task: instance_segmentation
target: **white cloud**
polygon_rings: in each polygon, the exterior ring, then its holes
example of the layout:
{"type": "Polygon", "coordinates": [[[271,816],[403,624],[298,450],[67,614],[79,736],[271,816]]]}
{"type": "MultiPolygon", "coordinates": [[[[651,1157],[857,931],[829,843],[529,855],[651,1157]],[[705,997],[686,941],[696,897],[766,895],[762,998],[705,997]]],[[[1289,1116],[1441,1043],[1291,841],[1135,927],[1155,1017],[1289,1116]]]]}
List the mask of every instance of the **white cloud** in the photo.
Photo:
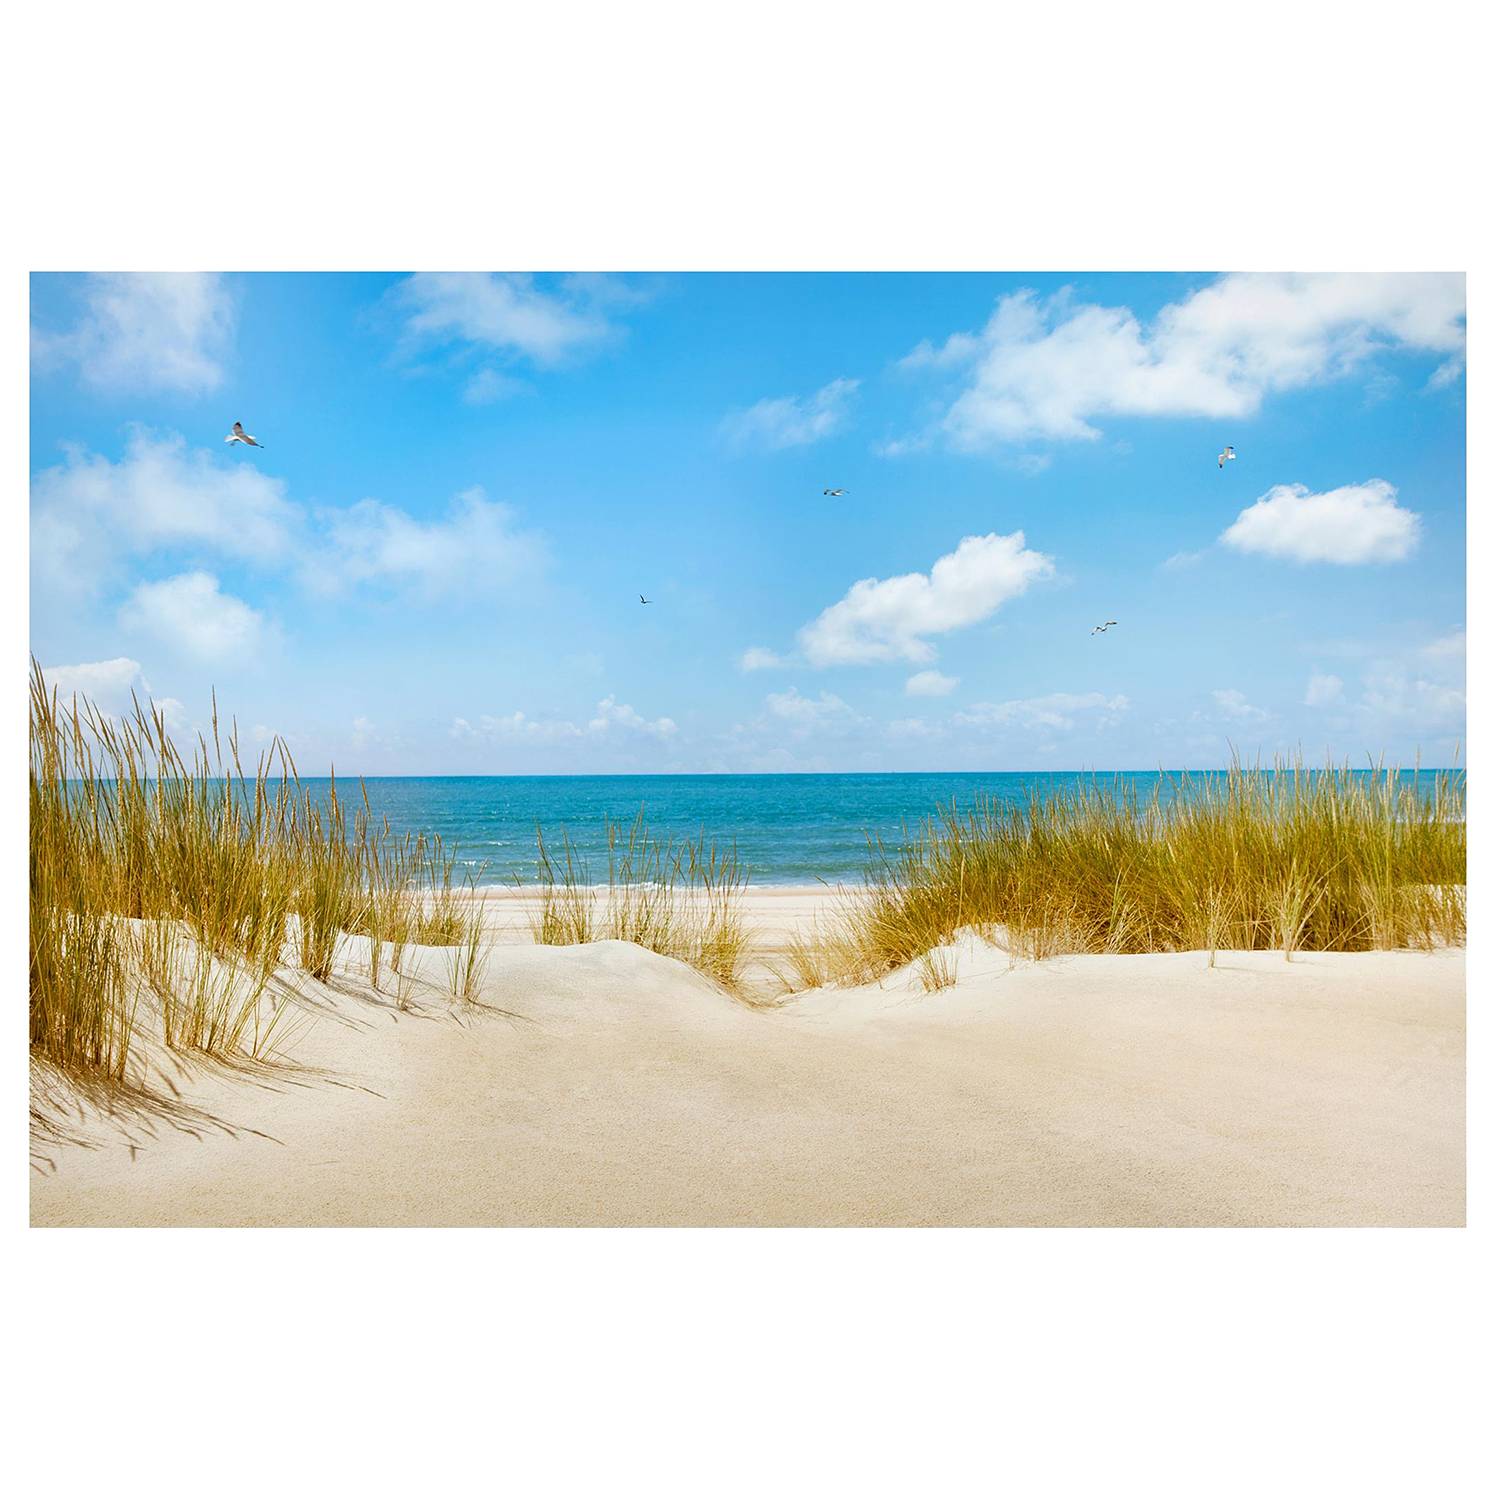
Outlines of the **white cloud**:
{"type": "Polygon", "coordinates": [[[765,701],[767,709],[776,717],[805,726],[821,724],[850,715],[853,711],[844,700],[825,691],[816,699],[805,698],[794,687],[785,692],[768,695],[765,701]]]}
{"type": "Polygon", "coordinates": [[[927,670],[915,674],[907,679],[905,686],[905,693],[910,696],[942,697],[951,693],[959,683],[959,678],[944,675],[936,670],[927,670]]]}
{"type": "Polygon", "coordinates": [[[1314,707],[1322,707],[1336,703],[1342,698],[1344,682],[1339,676],[1314,670],[1309,677],[1303,701],[1305,706],[1314,707]]]}
{"type": "Polygon", "coordinates": [[[444,518],[428,521],[374,498],[320,511],[310,525],[303,508],[286,498],[285,483],[249,463],[228,462],[211,451],[190,449],[179,435],[160,436],[136,428],[117,464],[76,446],[66,449],[65,463],[39,473],[32,486],[32,562],[37,585],[54,594],[92,590],[125,557],[175,548],[274,565],[296,555],[301,581],[325,594],[355,583],[387,584],[437,594],[467,584],[494,584],[540,562],[538,538],[517,529],[512,508],[489,500],[477,486],[456,496],[444,518]]]}
{"type": "Polygon", "coordinates": [[[138,662],[132,658],[121,657],[97,662],[45,667],[41,670],[48,693],[54,693],[61,704],[69,704],[75,697],[89,702],[106,714],[118,718],[132,714],[135,702],[144,708],[154,704],[162,713],[169,728],[180,728],[184,718],[183,705],[175,698],[154,696],[138,662]]]}
{"type": "Polygon", "coordinates": [[[453,739],[509,743],[553,744],[581,739],[584,733],[574,722],[559,720],[533,720],[520,710],[509,715],[497,716],[483,715],[474,724],[461,716],[453,720],[449,733],[453,739]]]}
{"type": "Polygon", "coordinates": [[[1466,635],[1461,628],[1398,656],[1374,662],[1364,675],[1359,709],[1377,722],[1383,732],[1422,735],[1462,735],[1466,719],[1466,635]]]}
{"type": "Polygon", "coordinates": [[[116,712],[129,705],[132,690],[139,691],[143,684],[140,662],[129,658],[121,657],[97,662],[46,667],[42,669],[43,679],[49,691],[55,689],[59,700],[66,701],[76,695],[116,712]]]}
{"type": "Polygon", "coordinates": [[[84,281],[82,314],[73,329],[61,333],[33,332],[32,351],[40,364],[75,363],[84,382],[97,388],[134,391],[154,389],[196,394],[217,389],[224,377],[223,363],[234,328],[233,299],[218,273],[106,273],[89,275],[84,281]]]}
{"type": "Polygon", "coordinates": [[[1317,495],[1301,485],[1277,485],[1240,514],[1219,540],[1236,550],[1306,563],[1323,562],[1345,565],[1399,561],[1411,555],[1420,539],[1420,516],[1397,505],[1395,487],[1382,479],[1373,479],[1362,484],[1345,486],[1317,495]]]}
{"type": "Polygon", "coordinates": [[[347,583],[388,582],[436,595],[468,583],[492,585],[537,562],[539,548],[534,538],[515,530],[511,507],[487,500],[482,489],[474,487],[456,497],[445,520],[425,522],[398,508],[374,499],[364,499],[345,509],[326,511],[321,517],[327,529],[329,549],[309,581],[331,592],[347,583]]]}
{"type": "Polygon", "coordinates": [[[945,634],[989,618],[1006,601],[1022,594],[1033,582],[1053,575],[1052,558],[1026,549],[1022,531],[1009,534],[964,537],[955,551],[938,559],[929,574],[915,573],[880,580],[867,578],[854,584],[842,600],[826,609],[798,634],[807,659],[816,666],[895,660],[931,661],[936,653],[925,637],[945,634]]]}
{"type": "Polygon", "coordinates": [[[1221,715],[1228,718],[1244,722],[1264,721],[1271,716],[1266,711],[1249,702],[1244,693],[1237,689],[1219,689],[1212,692],[1211,696],[1221,715]]]}
{"type": "Polygon", "coordinates": [[[1100,436],[1092,421],[1111,416],[1194,416],[1230,419],[1253,415],[1266,395],[1343,375],[1383,347],[1394,346],[1447,356],[1443,371],[1455,368],[1464,347],[1465,289],[1462,274],[1229,274],[1164,309],[1146,326],[1127,308],[1077,303],[1067,291],[1041,302],[1030,290],[1003,296],[980,334],[956,333],[939,348],[924,342],[900,363],[908,371],[966,371],[969,383],[951,404],[940,426],[956,447],[975,449],[1032,438],[1087,439],[1100,436]]]}
{"type": "Polygon", "coordinates": [[[210,663],[247,657],[262,645],[268,633],[264,616],[237,598],[220,591],[218,579],[210,573],[196,570],[157,582],[140,584],[132,591],[119,613],[119,623],[125,630],[142,633],[197,660],[210,663]]]}
{"type": "Polygon", "coordinates": [[[1057,692],[1043,696],[992,703],[976,703],[967,710],[954,715],[954,724],[976,726],[1013,726],[1036,730],[1072,730],[1080,718],[1088,714],[1098,728],[1113,726],[1130,707],[1130,700],[1124,694],[1108,695],[1098,692],[1082,694],[1057,692]]]}
{"type": "Polygon", "coordinates": [[[1456,356],[1446,361],[1435,370],[1427,383],[1428,390],[1440,390],[1454,383],[1463,372],[1464,362],[1462,356],[1456,356]]]}
{"type": "Polygon", "coordinates": [[[786,660],[775,652],[763,647],[752,647],[744,651],[739,659],[739,667],[741,671],[746,672],[781,668],[787,664],[786,660]]]}
{"type": "Polygon", "coordinates": [[[629,705],[617,703],[612,695],[598,702],[595,717],[587,724],[590,733],[605,733],[617,727],[662,738],[667,738],[677,733],[677,726],[671,718],[663,717],[648,721],[629,705]]]}
{"type": "Polygon", "coordinates": [[[723,430],[732,443],[741,447],[758,446],[775,450],[811,444],[840,430],[846,423],[859,381],[841,378],[833,380],[809,397],[765,398],[747,409],[733,413],[723,421],[723,430]]]}
{"type": "Polygon", "coordinates": [[[90,586],[123,553],[138,554],[166,547],[188,547],[266,563],[287,552],[303,513],[286,498],[283,482],[246,463],[223,467],[207,450],[190,450],[179,435],[158,436],[139,427],[128,438],[124,457],[117,464],[75,445],[65,449],[65,462],[38,474],[32,484],[32,559],[39,581],[50,589],[72,591],[90,586]]]}
{"type": "Polygon", "coordinates": [[[916,718],[906,718],[892,721],[887,725],[887,734],[894,739],[914,740],[918,739],[935,740],[944,738],[947,732],[944,726],[916,718]]]}
{"type": "Polygon", "coordinates": [[[570,280],[553,293],[539,288],[530,275],[502,273],[419,273],[398,284],[392,295],[396,305],[406,311],[405,331],[409,342],[468,342],[545,366],[556,365],[610,337],[615,328],[599,310],[600,298],[590,295],[590,283],[570,280]]]}
{"type": "Polygon", "coordinates": [[[617,731],[663,739],[676,735],[679,729],[672,719],[664,717],[649,721],[628,704],[619,704],[611,694],[597,704],[594,717],[581,727],[571,720],[533,719],[520,709],[508,715],[482,715],[475,722],[461,716],[453,719],[448,735],[453,739],[505,744],[555,745],[608,736],[617,731]]]}
{"type": "Polygon", "coordinates": [[[1189,568],[1196,565],[1206,554],[1205,550],[1197,551],[1180,551],[1173,554],[1158,564],[1159,568],[1166,571],[1177,571],[1189,568]]]}
{"type": "Polygon", "coordinates": [[[1420,648],[1422,655],[1430,659],[1441,660],[1455,660],[1461,663],[1466,655],[1466,630],[1458,628],[1420,648]]]}

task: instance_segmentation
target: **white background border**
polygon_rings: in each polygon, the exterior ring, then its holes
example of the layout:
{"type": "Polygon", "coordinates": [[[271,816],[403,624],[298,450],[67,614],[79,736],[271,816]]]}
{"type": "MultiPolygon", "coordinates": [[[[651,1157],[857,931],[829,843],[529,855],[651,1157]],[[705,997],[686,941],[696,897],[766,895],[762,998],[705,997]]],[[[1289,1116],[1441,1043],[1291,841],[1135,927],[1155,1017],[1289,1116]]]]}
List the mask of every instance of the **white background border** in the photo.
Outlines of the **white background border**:
{"type": "MultiPolygon", "coordinates": [[[[15,1493],[220,1496],[279,1494],[760,1495],[1466,1495],[1492,1397],[1469,1362],[1493,1366],[1494,1194],[1495,1060],[1490,692],[1471,696],[1471,1229],[1464,1231],[951,1231],[39,1232],[26,1230],[22,995],[27,271],[43,269],[1461,269],[1469,272],[1472,411],[1493,411],[1493,160],[1478,150],[1494,90],[1473,9],[1454,4],[1050,5],[1026,16],[959,4],[559,5],[527,7],[270,4],[231,10],[147,3],[35,8],[5,23],[5,444],[13,478],[3,609],[13,682],[6,719],[4,922],[13,978],[7,1076],[13,1086],[4,1267],[15,1493]]],[[[1469,636],[1481,668],[1493,630],[1493,527],[1483,487],[1469,550],[1482,569],[1469,636]]],[[[1473,422],[1481,474],[1489,424],[1473,422]]]]}

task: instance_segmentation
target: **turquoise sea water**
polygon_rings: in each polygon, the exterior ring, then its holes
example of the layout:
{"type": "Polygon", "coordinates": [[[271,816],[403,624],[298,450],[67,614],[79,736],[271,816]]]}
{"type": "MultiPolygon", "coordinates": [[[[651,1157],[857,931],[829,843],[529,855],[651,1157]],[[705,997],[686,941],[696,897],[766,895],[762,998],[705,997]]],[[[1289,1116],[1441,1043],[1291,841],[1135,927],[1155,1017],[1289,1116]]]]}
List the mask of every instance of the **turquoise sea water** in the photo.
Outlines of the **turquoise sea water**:
{"type": "MultiPolygon", "coordinates": [[[[448,851],[482,884],[496,885],[536,878],[535,833],[539,823],[550,839],[564,830],[589,863],[591,879],[607,879],[604,834],[605,817],[628,821],[643,809],[653,834],[696,835],[701,829],[722,846],[734,843],[755,884],[802,883],[859,877],[868,864],[868,834],[893,844],[941,806],[972,807],[979,796],[1023,804],[1028,795],[1078,783],[1079,773],[1019,773],[896,773],[888,774],[373,778],[364,783],[374,813],[387,818],[396,833],[439,833],[448,851]]],[[[1099,787],[1134,787],[1144,796],[1157,784],[1159,772],[1101,773],[1099,787]]],[[[339,795],[352,805],[359,798],[359,783],[339,779],[339,795]]],[[[1436,773],[1422,771],[1421,783],[1429,787],[1436,773]]],[[[1170,773],[1212,777],[1213,772],[1170,773]]]]}

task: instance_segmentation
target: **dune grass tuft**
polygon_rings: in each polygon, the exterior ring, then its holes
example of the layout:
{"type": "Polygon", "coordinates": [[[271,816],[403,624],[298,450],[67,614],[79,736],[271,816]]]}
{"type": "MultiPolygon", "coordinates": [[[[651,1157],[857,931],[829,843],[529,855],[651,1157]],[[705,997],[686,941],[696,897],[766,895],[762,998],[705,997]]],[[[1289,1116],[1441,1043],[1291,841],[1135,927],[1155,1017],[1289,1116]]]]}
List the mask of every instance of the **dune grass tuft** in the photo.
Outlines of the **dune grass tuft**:
{"type": "Polygon", "coordinates": [[[923,955],[918,961],[918,977],[922,990],[926,993],[934,993],[956,985],[958,980],[957,961],[951,953],[940,949],[934,949],[923,955]]]}
{"type": "MultiPolygon", "coordinates": [[[[302,784],[287,749],[278,739],[246,771],[233,729],[222,742],[216,707],[211,730],[184,754],[153,705],[118,719],[79,699],[62,705],[33,661],[30,700],[30,1035],[33,1053],[71,1073],[124,1081],[143,1001],[165,1046],[223,1057],[262,1056],[274,1045],[295,986],[283,969],[328,980],[345,935],[367,938],[369,982],[377,987],[390,975],[403,1008],[412,988],[405,957],[413,943],[477,945],[439,842],[393,834],[363,800],[349,815],[332,780],[322,800],[302,784]]],[[[471,994],[481,973],[476,957],[465,962],[465,994],[471,994]]]]}
{"type": "Polygon", "coordinates": [[[701,833],[694,839],[652,836],[641,812],[629,826],[611,819],[606,821],[607,885],[593,886],[587,862],[579,856],[565,830],[550,848],[542,828],[537,829],[539,902],[530,921],[533,935],[538,944],[565,945],[611,939],[628,941],[688,963],[732,992],[737,991],[749,943],[742,898],[748,875],[733,849],[721,850],[701,833]]]}
{"type": "Polygon", "coordinates": [[[805,935],[792,946],[792,962],[801,978],[860,982],[922,958],[964,929],[1000,929],[1011,953],[1038,959],[1065,953],[1138,953],[1238,949],[1361,951],[1461,943],[1465,938],[1466,834],[1463,773],[1444,774],[1422,790],[1393,770],[1308,769],[1296,762],[1266,768],[1235,765],[1224,776],[1164,775],[1145,798],[1129,786],[1084,781],[1018,807],[982,798],[970,812],[944,809],[893,853],[876,844],[864,889],[827,929],[805,935]]]}

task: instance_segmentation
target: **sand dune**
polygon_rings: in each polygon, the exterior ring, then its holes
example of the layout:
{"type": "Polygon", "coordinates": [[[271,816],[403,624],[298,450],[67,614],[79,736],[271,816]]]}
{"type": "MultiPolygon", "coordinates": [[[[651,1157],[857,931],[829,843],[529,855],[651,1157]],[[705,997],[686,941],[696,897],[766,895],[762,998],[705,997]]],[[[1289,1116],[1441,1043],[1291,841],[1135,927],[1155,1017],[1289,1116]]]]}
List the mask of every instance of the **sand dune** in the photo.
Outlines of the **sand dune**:
{"type": "MultiPolygon", "coordinates": [[[[39,1098],[51,1125],[36,1136],[31,1215],[38,1225],[1447,1225],[1464,1221],[1464,953],[1244,954],[1081,957],[1029,964],[975,939],[956,945],[957,986],[928,996],[908,972],[860,989],[811,991],[771,1010],[744,1007],[682,964],[615,941],[562,950],[505,942],[493,951],[479,1007],[461,1007],[442,994],[441,954],[424,954],[414,1010],[402,1013],[350,974],[331,987],[307,985],[306,1026],[291,1049],[296,1065],[248,1074],[200,1069],[177,1075],[170,1107],[39,1098]]],[[[764,904],[768,933],[797,900],[786,894],[764,904]]]]}

